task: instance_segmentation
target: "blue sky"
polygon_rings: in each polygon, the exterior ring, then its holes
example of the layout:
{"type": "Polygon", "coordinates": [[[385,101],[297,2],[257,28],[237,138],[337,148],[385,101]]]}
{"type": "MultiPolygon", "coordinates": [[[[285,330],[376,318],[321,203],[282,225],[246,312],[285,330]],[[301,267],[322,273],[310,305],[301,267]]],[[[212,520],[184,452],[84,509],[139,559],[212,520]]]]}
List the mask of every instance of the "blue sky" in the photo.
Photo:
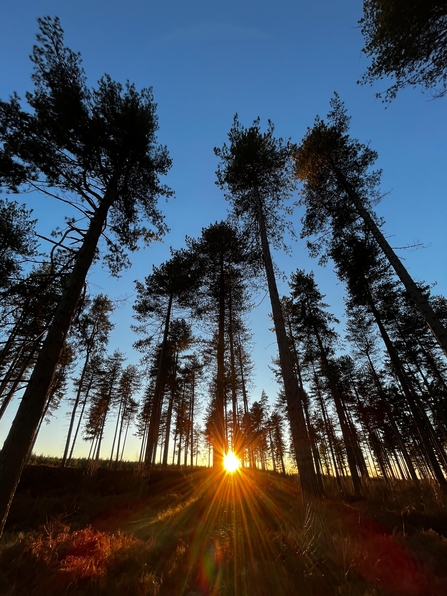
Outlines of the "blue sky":
{"type": "MultiPolygon", "coordinates": [[[[357,22],[363,13],[361,0],[316,0],[312,3],[284,0],[275,2],[243,0],[220,3],[210,1],[90,0],[17,0],[0,6],[0,97],[5,100],[14,90],[23,96],[30,85],[31,64],[29,58],[37,29],[37,16],[60,16],[67,45],[80,53],[91,86],[106,72],[119,82],[132,81],[138,88],[152,86],[159,116],[159,141],[168,146],[174,165],[166,180],[177,196],[161,206],[171,231],[164,241],[132,256],[133,267],[118,280],[110,279],[106,272],[97,267],[88,275],[91,292],[108,292],[112,298],[128,298],[116,312],[110,349],[120,347],[128,354],[129,362],[139,358],[130,348],[136,336],[129,330],[132,322],[133,280],[142,278],[169,256],[169,246],[183,247],[185,234],[197,238],[202,228],[226,216],[227,205],[215,183],[216,160],[212,149],[225,143],[235,112],[246,126],[259,116],[263,124],[272,119],[277,135],[299,142],[317,114],[325,117],[333,91],[338,91],[352,117],[351,134],[379,151],[378,167],[383,168],[382,189],[387,194],[376,211],[386,219],[385,231],[394,248],[422,241],[427,248],[399,252],[414,279],[438,283],[434,290],[447,296],[447,274],[445,265],[447,212],[445,206],[447,182],[446,100],[433,100],[419,89],[405,89],[387,109],[374,95],[374,88],[356,85],[369,62],[361,52],[363,41],[357,22]]],[[[250,316],[255,345],[253,355],[256,367],[251,400],[258,399],[263,388],[273,400],[278,389],[267,366],[275,352],[267,299],[250,316]]],[[[304,240],[292,244],[292,257],[275,253],[275,262],[287,275],[297,267],[312,270],[333,311],[340,316],[343,310],[343,289],[334,276],[330,264],[323,270],[307,256],[304,240]]],[[[63,223],[65,208],[39,196],[17,197],[32,207],[41,233],[63,223]]],[[[62,409],[49,429],[44,427],[36,451],[61,453],[67,421],[62,409]]],[[[7,432],[11,417],[0,422],[0,442],[7,432]]],[[[301,212],[297,209],[293,218],[299,234],[301,212]]],[[[136,456],[138,444],[131,444],[128,457],[136,456]]],[[[281,283],[280,293],[287,293],[287,284],[281,283]]],[[[376,87],[385,89],[386,81],[376,87]]]]}

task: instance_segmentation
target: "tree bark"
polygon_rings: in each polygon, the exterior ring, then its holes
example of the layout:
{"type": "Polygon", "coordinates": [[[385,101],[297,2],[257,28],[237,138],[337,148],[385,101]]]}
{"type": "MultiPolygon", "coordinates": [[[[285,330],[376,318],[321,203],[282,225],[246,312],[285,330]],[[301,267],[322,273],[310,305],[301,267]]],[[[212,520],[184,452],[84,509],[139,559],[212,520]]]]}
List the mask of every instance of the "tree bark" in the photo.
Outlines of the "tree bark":
{"type": "Polygon", "coordinates": [[[425,455],[430,463],[435,477],[438,482],[443,489],[447,489],[447,482],[443,474],[431,443],[429,430],[425,424],[419,408],[410,388],[405,374],[400,364],[397,352],[384,326],[371,294],[366,278],[364,282],[365,289],[368,297],[369,307],[375,319],[389,355],[395,372],[398,378],[417,427],[425,451],[425,455]]]}
{"type": "Polygon", "coordinates": [[[94,258],[98,242],[106,222],[108,211],[114,199],[114,192],[107,190],[91,221],[82,245],[78,252],[75,264],[47,335],[13,423],[0,455],[0,476],[2,480],[0,487],[0,512],[2,519],[0,527],[0,537],[3,531],[13,498],[35,437],[36,431],[44,409],[46,401],[79,298],[85,283],[86,276],[94,258]]]}
{"type": "Polygon", "coordinates": [[[289,347],[272,261],[260,196],[258,191],[255,187],[253,191],[255,196],[257,217],[259,227],[262,250],[271,304],[280,360],[280,365],[283,378],[292,437],[297,464],[304,501],[308,502],[312,497],[321,495],[316,476],[309,437],[307,430],[302,406],[303,400],[294,371],[292,356],[289,347]]]}
{"type": "Polygon", "coordinates": [[[389,244],[367,210],[363,205],[358,195],[355,191],[342,172],[332,163],[333,169],[338,181],[345,191],[354,205],[356,209],[368,227],[374,238],[382,250],[401,281],[413,302],[425,320],[427,324],[444,353],[447,357],[447,332],[425,296],[423,294],[389,244]]]}
{"type": "Polygon", "coordinates": [[[162,346],[160,354],[154,391],[154,396],[149,425],[148,437],[146,445],[145,460],[148,476],[150,471],[155,455],[155,450],[158,437],[161,413],[163,395],[164,381],[164,374],[165,358],[168,336],[172,308],[173,296],[173,291],[169,296],[168,305],[166,314],[162,346]]]}
{"type": "Polygon", "coordinates": [[[218,332],[217,363],[216,396],[215,408],[213,458],[213,467],[218,471],[223,470],[223,459],[227,449],[224,409],[225,403],[225,373],[224,350],[225,316],[225,286],[223,257],[221,255],[220,268],[219,295],[218,332]]]}

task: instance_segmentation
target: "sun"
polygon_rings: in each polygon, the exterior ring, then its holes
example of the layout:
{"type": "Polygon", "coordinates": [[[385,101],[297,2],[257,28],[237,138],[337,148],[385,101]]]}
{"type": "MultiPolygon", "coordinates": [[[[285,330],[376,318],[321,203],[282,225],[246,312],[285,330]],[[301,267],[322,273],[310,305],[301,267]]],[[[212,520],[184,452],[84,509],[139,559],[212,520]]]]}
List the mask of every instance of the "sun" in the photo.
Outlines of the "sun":
{"type": "Polygon", "coordinates": [[[227,473],[232,473],[234,472],[240,467],[241,463],[239,459],[232,451],[229,451],[228,454],[224,455],[224,467],[227,473]]]}

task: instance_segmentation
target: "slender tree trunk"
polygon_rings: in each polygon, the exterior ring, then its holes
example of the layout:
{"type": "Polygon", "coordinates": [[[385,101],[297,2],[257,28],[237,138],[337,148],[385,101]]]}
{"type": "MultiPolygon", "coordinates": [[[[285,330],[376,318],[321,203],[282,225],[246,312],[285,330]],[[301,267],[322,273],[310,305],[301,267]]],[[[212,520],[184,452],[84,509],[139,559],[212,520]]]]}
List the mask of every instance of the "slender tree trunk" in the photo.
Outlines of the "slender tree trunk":
{"type": "Polygon", "coordinates": [[[307,430],[302,406],[304,398],[301,394],[296,377],[294,373],[293,361],[289,347],[273,266],[260,197],[257,189],[253,189],[257,207],[257,215],[263,256],[272,309],[274,323],[279,353],[281,370],[284,383],[290,426],[294,448],[304,500],[309,501],[312,497],[321,495],[315,471],[310,442],[307,430]]]}
{"type": "Polygon", "coordinates": [[[104,436],[105,424],[109,407],[108,403],[102,417],[101,426],[98,435],[97,441],[96,452],[94,458],[95,460],[99,460],[100,456],[100,452],[102,444],[103,436],[104,436]]]}
{"type": "Polygon", "coordinates": [[[115,463],[115,467],[116,469],[120,458],[121,448],[121,441],[124,428],[126,411],[126,407],[124,405],[123,413],[122,411],[120,424],[118,432],[118,438],[116,452],[115,463]]]}
{"type": "Polygon", "coordinates": [[[85,410],[88,398],[93,382],[93,376],[89,379],[89,383],[82,403],[81,411],[79,415],[78,421],[72,443],[71,447],[70,452],[65,465],[68,465],[72,459],[75,446],[79,432],[81,423],[85,410]]]}
{"type": "Polygon", "coordinates": [[[239,338],[238,345],[238,351],[237,349],[238,355],[239,365],[241,376],[241,380],[242,392],[244,408],[244,414],[248,414],[249,409],[248,406],[248,399],[245,382],[243,366],[242,355],[242,349],[241,344],[239,338]]]}
{"type": "Polygon", "coordinates": [[[326,353],[326,349],[323,345],[319,332],[310,308],[308,303],[308,307],[311,315],[316,339],[318,344],[323,371],[328,380],[331,391],[332,397],[334,401],[346,449],[346,453],[355,495],[360,496],[362,491],[361,481],[358,473],[354,441],[352,434],[346,419],[342,397],[326,353]]]}
{"type": "Polygon", "coordinates": [[[269,427],[268,432],[269,442],[271,455],[273,471],[276,472],[277,470],[275,452],[275,447],[273,438],[272,433],[272,429],[273,428],[269,427]]]}
{"type": "Polygon", "coordinates": [[[337,179],[347,194],[354,205],[357,211],[368,227],[374,238],[382,250],[401,281],[405,287],[410,298],[425,320],[427,324],[444,353],[447,357],[447,332],[425,296],[409,274],[375,223],[373,219],[362,203],[361,199],[341,171],[332,162],[332,166],[336,175],[337,179]]]}
{"type": "MultiPolygon", "coordinates": [[[[355,440],[356,458],[362,476],[369,479],[369,472],[367,463],[365,458],[364,453],[361,447],[361,441],[358,437],[358,432],[353,421],[349,411],[345,407],[345,411],[351,431],[353,434],[355,440]]],[[[349,378],[350,384],[353,390],[357,405],[359,405],[361,401],[357,389],[356,385],[353,379],[351,374],[349,374],[349,378]]],[[[360,419],[360,425],[362,429],[363,437],[363,441],[364,443],[365,431],[369,429],[367,429],[364,423],[360,419]]]]}
{"type": "Polygon", "coordinates": [[[419,482],[415,469],[402,438],[400,431],[396,423],[395,418],[391,410],[391,408],[385,395],[381,384],[370,357],[369,353],[366,354],[374,380],[380,396],[381,400],[385,407],[387,414],[387,416],[392,428],[409,473],[411,477],[415,482],[419,482]]]}
{"type": "MultiPolygon", "coordinates": [[[[26,301],[22,308],[22,311],[19,317],[15,323],[7,339],[4,343],[4,345],[0,353],[0,367],[7,368],[4,364],[5,360],[7,362],[10,354],[13,353],[14,357],[13,361],[18,357],[23,350],[24,344],[26,342],[20,341],[16,341],[21,329],[22,324],[25,319],[26,308],[30,301],[26,301]],[[13,346],[21,343],[21,347],[18,349],[13,346]]],[[[2,392],[1,390],[0,396],[2,392]]]]}
{"type": "Polygon", "coordinates": [[[225,286],[223,257],[221,254],[220,265],[219,298],[218,331],[217,362],[216,397],[215,408],[215,432],[213,450],[213,467],[217,470],[223,470],[223,463],[224,455],[227,451],[224,408],[225,406],[225,373],[224,350],[225,316],[225,286]]]}
{"type": "Polygon", "coordinates": [[[68,432],[61,464],[61,467],[65,467],[67,460],[68,453],[73,429],[76,415],[80,400],[82,389],[86,374],[88,365],[89,364],[92,346],[88,345],[87,350],[82,370],[78,388],[76,395],[75,400],[71,414],[69,428],[68,432]]]}
{"type": "Polygon", "coordinates": [[[171,428],[172,415],[174,403],[175,392],[174,391],[174,382],[172,386],[166,416],[165,441],[163,456],[162,464],[163,470],[167,470],[168,460],[169,445],[171,428]]]}
{"type": "Polygon", "coordinates": [[[193,368],[192,373],[192,380],[190,410],[191,438],[190,436],[191,448],[191,452],[190,457],[191,467],[193,467],[194,449],[194,427],[195,405],[195,372],[193,368]]]}
{"type": "Polygon", "coordinates": [[[315,468],[319,490],[323,494],[324,490],[321,467],[321,462],[320,457],[314,437],[314,433],[311,424],[308,406],[301,373],[300,362],[296,345],[292,330],[292,326],[290,316],[287,314],[287,325],[289,333],[295,365],[300,390],[303,397],[303,408],[310,441],[315,465],[315,468]]]}
{"type": "MultiPolygon", "coordinates": [[[[0,419],[2,418],[8,406],[12,400],[20,382],[23,380],[25,373],[31,366],[38,350],[39,344],[37,341],[33,340],[34,345],[31,351],[22,358],[23,362],[19,371],[15,371],[16,376],[3,399],[0,409],[0,419]]],[[[4,390],[11,381],[11,377],[14,373],[14,368],[8,371],[3,380],[0,390],[1,391],[0,395],[3,395],[4,390]]],[[[19,358],[17,358],[17,362],[20,362],[19,358]]]]}
{"type": "Polygon", "coordinates": [[[149,425],[148,437],[146,445],[145,463],[149,475],[151,466],[154,461],[157,442],[158,438],[163,396],[163,392],[165,379],[164,371],[166,351],[173,299],[173,292],[169,296],[168,304],[165,321],[163,340],[160,354],[154,391],[154,396],[149,425]]]}
{"type": "Polygon", "coordinates": [[[365,290],[368,296],[369,307],[375,319],[389,355],[395,372],[398,378],[408,403],[424,447],[425,454],[429,461],[436,479],[442,488],[447,489],[447,482],[443,474],[433,449],[430,439],[429,433],[408,383],[404,372],[400,364],[399,357],[395,348],[390,339],[375,305],[366,279],[364,281],[365,290]]]}
{"type": "MultiPolygon", "coordinates": [[[[113,458],[115,449],[115,445],[117,440],[119,427],[120,425],[121,419],[121,415],[123,408],[123,396],[121,396],[119,404],[119,408],[118,410],[113,439],[112,444],[111,453],[109,461],[109,468],[111,468],[113,462],[113,458]]],[[[117,451],[118,453],[118,448],[117,451]]]]}
{"type": "Polygon", "coordinates": [[[94,258],[98,242],[106,222],[108,212],[115,195],[109,190],[102,199],[91,221],[83,243],[77,254],[76,261],[60,301],[51,326],[45,340],[10,431],[0,454],[0,476],[2,480],[0,487],[0,513],[2,520],[0,526],[0,537],[3,531],[12,501],[26,461],[35,437],[36,432],[65,342],[78,301],[85,283],[86,276],[94,258]]]}
{"type": "Polygon", "coordinates": [[[96,436],[94,436],[91,441],[91,445],[89,451],[87,459],[90,460],[93,456],[95,440],[96,440],[96,436]]]}
{"type": "Polygon", "coordinates": [[[333,463],[334,472],[338,486],[342,490],[340,475],[338,468],[337,463],[334,446],[331,434],[330,429],[329,421],[327,416],[326,409],[320,387],[318,377],[315,370],[315,368],[312,364],[314,375],[314,381],[316,386],[316,390],[317,396],[319,401],[326,433],[328,440],[331,454],[331,458],[333,463]]]}
{"type": "Polygon", "coordinates": [[[120,457],[120,461],[123,461],[123,459],[126,443],[131,420],[129,419],[126,424],[125,432],[124,435],[122,448],[120,457]]]}
{"type": "Polygon", "coordinates": [[[233,453],[239,454],[240,446],[239,429],[237,417],[237,404],[236,381],[236,374],[235,359],[234,346],[233,323],[232,292],[232,287],[230,281],[229,296],[229,328],[228,332],[229,338],[230,356],[231,378],[232,411],[232,441],[233,453]]]}

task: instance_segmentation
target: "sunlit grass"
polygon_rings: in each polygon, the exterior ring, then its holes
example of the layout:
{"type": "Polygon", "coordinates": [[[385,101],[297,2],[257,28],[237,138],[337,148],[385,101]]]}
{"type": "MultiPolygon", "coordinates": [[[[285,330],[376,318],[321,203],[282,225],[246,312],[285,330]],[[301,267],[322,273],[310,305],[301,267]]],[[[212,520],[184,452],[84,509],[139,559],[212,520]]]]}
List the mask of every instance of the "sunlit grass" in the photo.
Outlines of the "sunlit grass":
{"type": "Polygon", "coordinates": [[[304,505],[297,478],[240,466],[235,473],[228,473],[221,467],[190,472],[185,469],[153,476],[143,496],[130,496],[119,508],[106,506],[103,516],[91,518],[90,527],[72,531],[63,523],[46,523],[43,529],[12,541],[0,543],[0,594],[7,596],[31,594],[38,596],[113,596],[131,591],[136,596],[188,596],[195,594],[214,596],[255,594],[259,596],[315,596],[412,596],[425,593],[440,596],[447,593],[447,541],[441,525],[434,530],[420,532],[421,523],[441,521],[445,503],[441,495],[429,485],[411,492],[408,485],[390,487],[378,481],[372,481],[367,500],[349,502],[335,489],[331,491],[331,478],[324,478],[328,496],[321,505],[330,541],[329,549],[315,517],[304,505]],[[423,517],[422,504],[430,507],[430,517],[423,517]]]}

